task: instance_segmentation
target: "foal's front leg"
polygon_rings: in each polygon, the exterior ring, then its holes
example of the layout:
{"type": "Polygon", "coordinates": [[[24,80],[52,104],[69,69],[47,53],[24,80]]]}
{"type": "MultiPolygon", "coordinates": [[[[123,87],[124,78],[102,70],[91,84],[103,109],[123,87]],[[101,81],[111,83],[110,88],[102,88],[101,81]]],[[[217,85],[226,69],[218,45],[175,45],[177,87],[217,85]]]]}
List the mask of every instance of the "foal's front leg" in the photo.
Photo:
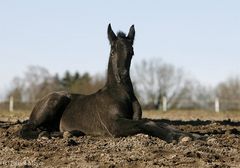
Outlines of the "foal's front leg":
{"type": "Polygon", "coordinates": [[[138,121],[120,118],[121,119],[116,120],[116,125],[117,125],[116,129],[112,132],[111,132],[113,136],[118,137],[124,136],[128,136],[135,135],[141,133],[160,138],[161,139],[167,142],[171,142],[174,140],[178,141],[183,137],[190,137],[194,140],[195,139],[201,139],[201,136],[199,135],[189,133],[178,130],[174,128],[167,124],[163,123],[159,123],[154,121],[148,120],[138,120],[138,121]]]}
{"type": "Polygon", "coordinates": [[[142,111],[141,106],[137,99],[136,99],[132,102],[133,114],[133,120],[140,120],[142,117],[142,111]]]}

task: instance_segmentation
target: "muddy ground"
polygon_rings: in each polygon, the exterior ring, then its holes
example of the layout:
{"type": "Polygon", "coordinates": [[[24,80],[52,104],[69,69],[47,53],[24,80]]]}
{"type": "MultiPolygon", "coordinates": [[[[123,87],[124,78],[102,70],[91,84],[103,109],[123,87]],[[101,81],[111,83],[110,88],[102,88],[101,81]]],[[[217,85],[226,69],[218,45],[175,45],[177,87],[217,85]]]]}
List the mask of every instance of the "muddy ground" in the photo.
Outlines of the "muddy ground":
{"type": "Polygon", "coordinates": [[[158,119],[157,122],[165,122],[179,129],[186,131],[209,136],[206,141],[197,140],[195,141],[189,141],[189,139],[184,139],[179,142],[167,143],[157,138],[141,134],[129,137],[118,138],[98,137],[82,136],[84,137],[46,138],[41,138],[34,140],[25,140],[18,137],[17,132],[22,122],[4,121],[0,121],[0,167],[112,167],[176,167],[189,167],[193,168],[198,167],[240,167],[240,122],[231,120],[223,120],[219,121],[207,120],[192,120],[190,121],[178,120],[158,119]]]}

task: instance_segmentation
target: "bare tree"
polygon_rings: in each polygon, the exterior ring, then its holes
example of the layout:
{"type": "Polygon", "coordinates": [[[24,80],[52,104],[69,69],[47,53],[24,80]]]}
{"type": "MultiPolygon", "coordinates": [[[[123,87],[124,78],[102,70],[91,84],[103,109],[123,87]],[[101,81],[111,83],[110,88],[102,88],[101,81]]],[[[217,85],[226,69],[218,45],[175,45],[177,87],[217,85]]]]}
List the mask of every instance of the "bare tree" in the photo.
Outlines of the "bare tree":
{"type": "Polygon", "coordinates": [[[184,93],[182,89],[186,86],[186,80],[185,75],[182,69],[176,68],[173,65],[164,63],[159,59],[151,59],[147,61],[145,59],[141,62],[136,64],[134,68],[133,77],[134,80],[136,84],[137,90],[139,91],[141,96],[141,100],[146,104],[151,104],[156,108],[160,106],[163,96],[166,96],[168,100],[168,104],[169,108],[172,107],[176,106],[177,102],[179,96],[184,93]]]}
{"type": "Polygon", "coordinates": [[[12,82],[12,86],[10,90],[7,95],[8,99],[11,96],[13,96],[15,101],[22,102],[23,98],[24,90],[24,88],[23,84],[24,86],[22,79],[18,77],[15,77],[12,82]]]}
{"type": "Polygon", "coordinates": [[[213,108],[213,101],[215,96],[214,95],[214,90],[210,87],[203,86],[199,81],[192,79],[185,81],[185,85],[181,90],[181,91],[178,96],[177,101],[178,103],[176,107],[178,108],[189,109],[209,109],[213,108]]]}
{"type": "Polygon", "coordinates": [[[13,86],[11,90],[9,91],[8,96],[14,96],[14,99],[18,101],[34,102],[38,99],[42,97],[52,91],[55,91],[60,89],[58,82],[57,83],[56,78],[51,75],[47,69],[39,66],[29,66],[23,77],[15,77],[12,83],[13,86]]]}
{"type": "Polygon", "coordinates": [[[24,81],[25,95],[26,96],[25,98],[29,101],[35,101],[45,94],[50,90],[49,85],[52,84],[52,77],[46,68],[45,68],[38,66],[29,66],[26,72],[25,73],[23,80],[24,81]]]}
{"type": "Polygon", "coordinates": [[[226,110],[233,110],[240,109],[240,77],[236,76],[234,77],[232,77],[221,83],[217,86],[216,90],[216,94],[220,100],[221,107],[219,108],[226,110]]]}

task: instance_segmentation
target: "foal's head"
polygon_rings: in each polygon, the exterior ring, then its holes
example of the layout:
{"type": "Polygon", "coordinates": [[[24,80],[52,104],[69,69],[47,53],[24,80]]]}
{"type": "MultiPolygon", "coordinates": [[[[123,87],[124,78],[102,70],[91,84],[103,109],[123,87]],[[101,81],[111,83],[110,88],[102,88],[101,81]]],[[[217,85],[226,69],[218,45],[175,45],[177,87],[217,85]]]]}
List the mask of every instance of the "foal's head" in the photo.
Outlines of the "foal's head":
{"type": "Polygon", "coordinates": [[[108,37],[111,47],[110,58],[109,63],[111,66],[113,73],[114,76],[118,83],[120,83],[127,79],[129,76],[129,72],[132,56],[134,55],[133,46],[134,39],[135,35],[135,32],[134,25],[131,26],[127,37],[126,34],[122,32],[118,32],[116,36],[114,32],[113,32],[110,24],[109,23],[108,30],[108,37]]]}

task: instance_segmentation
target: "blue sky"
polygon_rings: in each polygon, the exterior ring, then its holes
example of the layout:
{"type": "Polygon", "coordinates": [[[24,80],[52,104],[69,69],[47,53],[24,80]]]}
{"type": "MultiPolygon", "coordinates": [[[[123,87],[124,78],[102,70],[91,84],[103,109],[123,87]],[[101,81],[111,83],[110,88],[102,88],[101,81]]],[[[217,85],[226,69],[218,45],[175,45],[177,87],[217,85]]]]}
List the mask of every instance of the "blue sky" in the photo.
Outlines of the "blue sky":
{"type": "Polygon", "coordinates": [[[61,74],[67,70],[83,72],[87,71],[91,73],[104,73],[106,68],[109,52],[109,46],[106,32],[108,23],[111,23],[115,31],[122,30],[126,32],[133,23],[136,30],[135,51],[135,55],[133,59],[133,64],[143,59],[160,58],[166,62],[182,68],[204,84],[214,86],[218,83],[226,79],[230,76],[239,75],[240,59],[240,1],[236,0],[200,0],[196,1],[188,0],[170,0],[166,1],[160,0],[138,1],[140,0],[105,1],[49,0],[34,1],[30,0],[13,0],[9,1],[0,1],[0,56],[1,60],[0,69],[0,99],[10,87],[11,80],[16,76],[22,76],[29,65],[39,65],[48,69],[52,74],[57,73],[61,74]]]}

